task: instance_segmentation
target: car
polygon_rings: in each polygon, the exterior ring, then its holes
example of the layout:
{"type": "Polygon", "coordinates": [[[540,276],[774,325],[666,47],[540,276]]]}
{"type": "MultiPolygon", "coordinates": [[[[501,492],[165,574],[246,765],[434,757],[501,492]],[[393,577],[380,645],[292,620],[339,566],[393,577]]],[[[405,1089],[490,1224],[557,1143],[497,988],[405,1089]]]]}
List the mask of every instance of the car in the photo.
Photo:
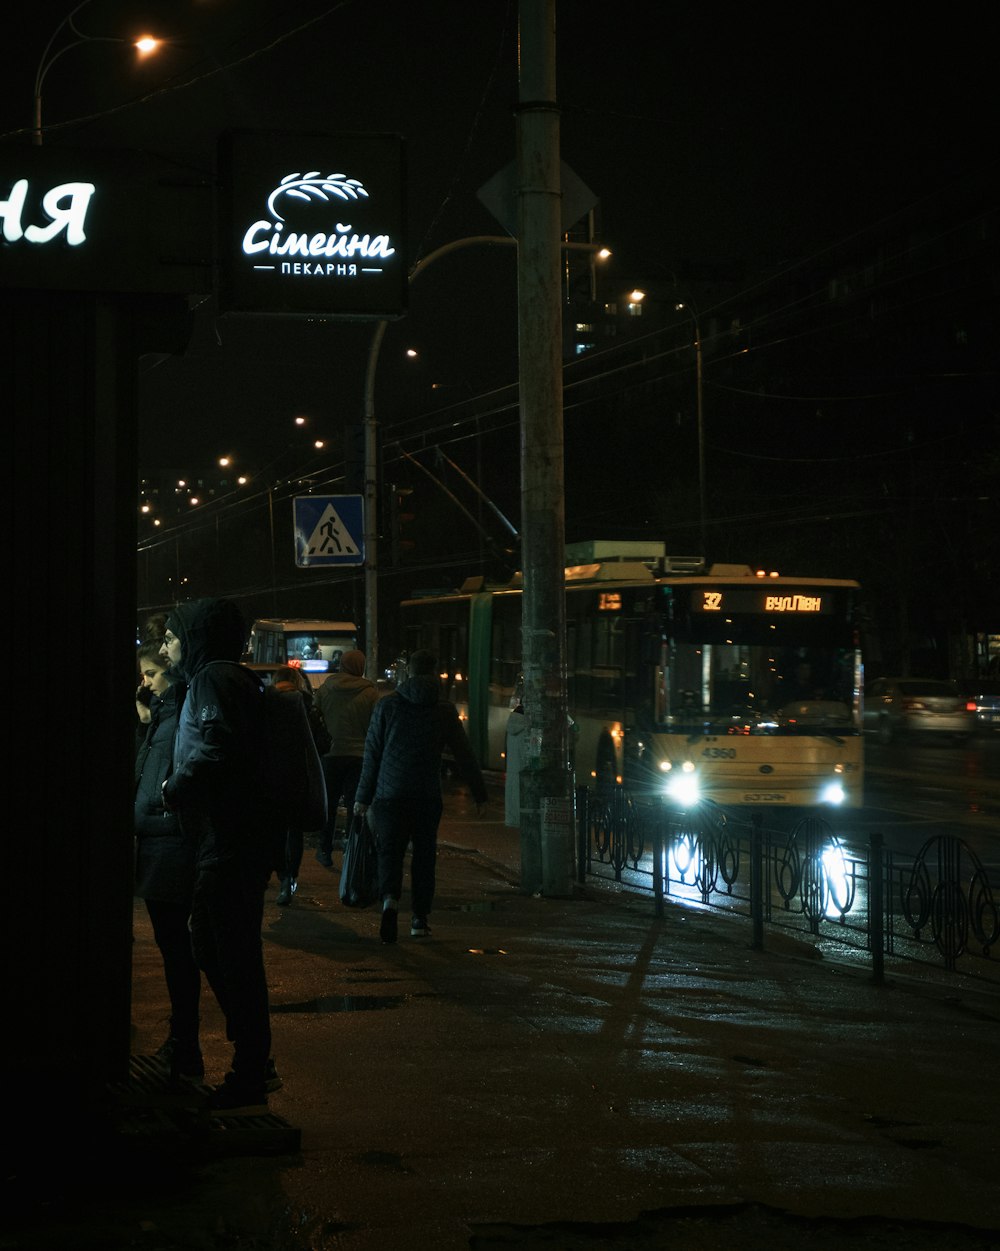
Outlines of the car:
{"type": "Polygon", "coordinates": [[[977,729],[984,732],[1000,732],[1000,678],[977,678],[960,681],[959,686],[964,696],[975,704],[975,717],[977,729]]]}
{"type": "Polygon", "coordinates": [[[961,740],[967,739],[976,727],[976,705],[960,689],[956,682],[948,680],[905,677],[883,677],[869,684],[865,693],[863,725],[866,732],[875,734],[880,742],[888,743],[902,734],[917,733],[935,733],[961,740]]]}

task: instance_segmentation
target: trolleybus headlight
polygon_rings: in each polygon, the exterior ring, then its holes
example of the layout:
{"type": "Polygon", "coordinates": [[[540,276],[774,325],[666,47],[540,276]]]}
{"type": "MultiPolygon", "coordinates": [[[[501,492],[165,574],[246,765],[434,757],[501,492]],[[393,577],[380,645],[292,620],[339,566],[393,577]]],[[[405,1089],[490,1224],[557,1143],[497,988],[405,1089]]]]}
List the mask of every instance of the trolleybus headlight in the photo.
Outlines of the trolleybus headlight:
{"type": "Polygon", "coordinates": [[[829,804],[836,806],[841,804],[845,801],[846,796],[843,786],[839,780],[827,783],[822,789],[820,798],[822,803],[829,804]]]}
{"type": "Polygon", "coordinates": [[[693,772],[681,771],[672,774],[667,784],[666,793],[682,808],[686,809],[697,805],[701,798],[700,785],[697,775],[693,772]]]}

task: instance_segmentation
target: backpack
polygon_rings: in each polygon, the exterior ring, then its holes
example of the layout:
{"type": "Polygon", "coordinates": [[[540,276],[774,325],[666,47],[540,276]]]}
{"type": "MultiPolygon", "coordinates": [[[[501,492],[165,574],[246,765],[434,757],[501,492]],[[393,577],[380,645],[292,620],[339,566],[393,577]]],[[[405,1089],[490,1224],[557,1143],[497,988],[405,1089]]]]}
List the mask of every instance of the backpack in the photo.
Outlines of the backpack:
{"type": "Polygon", "coordinates": [[[280,691],[269,684],[262,688],[264,720],[265,781],[277,816],[284,827],[307,831],[320,830],[326,825],[328,812],[326,786],[320,758],[306,712],[305,700],[298,691],[280,691]]]}

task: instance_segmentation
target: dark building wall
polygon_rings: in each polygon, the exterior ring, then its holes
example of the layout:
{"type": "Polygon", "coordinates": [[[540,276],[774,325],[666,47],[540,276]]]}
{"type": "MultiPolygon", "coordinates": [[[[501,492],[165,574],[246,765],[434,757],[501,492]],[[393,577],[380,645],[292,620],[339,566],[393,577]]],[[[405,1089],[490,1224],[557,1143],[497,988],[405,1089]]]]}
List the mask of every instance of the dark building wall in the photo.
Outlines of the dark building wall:
{"type": "Polygon", "coordinates": [[[126,1075],[130,1048],[132,810],[134,727],[130,693],[135,689],[135,374],[137,308],[117,297],[5,291],[0,294],[4,428],[7,444],[5,623],[10,737],[5,757],[7,803],[7,944],[9,967],[4,994],[14,1023],[6,1029],[15,1101],[24,1106],[25,1124],[41,1131],[57,1113],[62,1137],[84,1129],[108,1082],[126,1075]]]}

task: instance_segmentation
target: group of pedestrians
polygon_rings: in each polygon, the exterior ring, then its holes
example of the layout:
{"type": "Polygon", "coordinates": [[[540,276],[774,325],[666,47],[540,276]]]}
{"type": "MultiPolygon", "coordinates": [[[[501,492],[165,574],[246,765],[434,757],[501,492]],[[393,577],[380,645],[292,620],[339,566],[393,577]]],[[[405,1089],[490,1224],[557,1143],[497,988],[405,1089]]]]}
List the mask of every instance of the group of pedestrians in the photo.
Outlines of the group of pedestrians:
{"type": "MultiPolygon", "coordinates": [[[[200,1080],[205,1071],[198,1037],[202,972],[223,1013],[233,1053],[230,1071],[207,1098],[210,1111],[259,1112],[266,1109],[268,1093],[282,1085],[271,1056],[271,1032],[261,930],[266,887],[272,873],[280,876],[278,903],[291,903],[303,852],[303,834],[275,809],[267,781],[272,766],[260,680],[240,660],[246,635],[244,619],[232,600],[204,599],[180,604],[162,623],[162,640],[153,636],[139,647],[140,688],[136,699],[142,738],[136,761],[136,895],[144,899],[162,960],[171,1008],[169,1036],[159,1052],[175,1081],[200,1080]]],[[[441,759],[446,748],[467,777],[480,813],[487,798],[484,782],[453,704],[442,701],[435,657],[419,650],[410,657],[407,678],[385,696],[364,675],[364,654],[349,651],[315,696],[315,737],[328,787],[328,822],[320,833],[318,860],[331,868],[338,802],[343,799],[348,815],[371,819],[378,851],[381,941],[396,942],[406,849],[411,845],[412,937],[427,937],[434,892],[437,831],[442,812],[441,759]]],[[[276,676],[313,703],[293,669],[276,676]]]]}

